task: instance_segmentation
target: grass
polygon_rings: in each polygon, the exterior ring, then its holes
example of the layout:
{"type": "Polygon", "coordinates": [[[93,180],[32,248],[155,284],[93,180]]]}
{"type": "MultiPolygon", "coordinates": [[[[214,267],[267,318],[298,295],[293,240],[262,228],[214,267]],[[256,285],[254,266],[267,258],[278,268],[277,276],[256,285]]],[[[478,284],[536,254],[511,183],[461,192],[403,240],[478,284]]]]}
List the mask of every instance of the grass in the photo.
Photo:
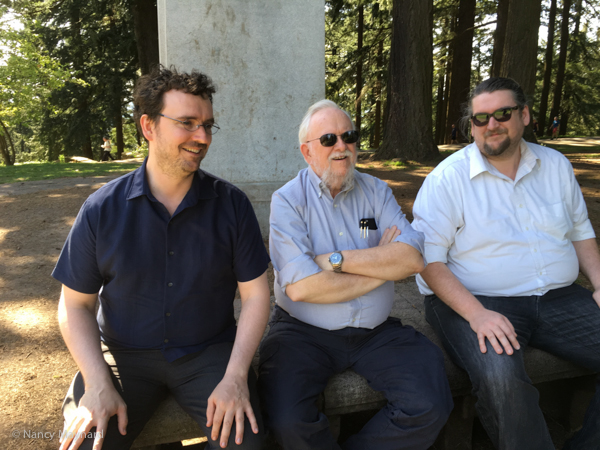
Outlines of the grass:
{"type": "Polygon", "coordinates": [[[46,180],[58,178],[87,177],[108,175],[115,174],[124,174],[133,170],[140,166],[140,163],[112,163],[108,162],[98,163],[54,163],[46,162],[44,163],[31,163],[17,164],[13,166],[0,166],[0,184],[4,184],[20,182],[46,180]]]}

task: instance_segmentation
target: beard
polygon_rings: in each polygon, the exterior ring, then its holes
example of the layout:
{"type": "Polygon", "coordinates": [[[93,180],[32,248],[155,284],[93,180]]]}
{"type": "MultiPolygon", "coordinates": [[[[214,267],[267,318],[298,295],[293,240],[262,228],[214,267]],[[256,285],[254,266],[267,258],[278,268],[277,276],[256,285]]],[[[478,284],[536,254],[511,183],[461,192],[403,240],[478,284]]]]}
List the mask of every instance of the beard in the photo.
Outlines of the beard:
{"type": "Polygon", "coordinates": [[[351,188],[354,182],[354,166],[355,162],[353,152],[346,150],[343,152],[332,154],[329,158],[330,164],[322,173],[321,180],[330,191],[334,188],[339,186],[339,190],[342,191],[351,188]],[[331,166],[331,162],[333,159],[345,155],[350,161],[350,166],[344,175],[334,173],[331,166]]]}
{"type": "MultiPolygon", "coordinates": [[[[483,151],[486,155],[491,156],[500,156],[508,149],[512,146],[512,142],[509,136],[506,135],[505,139],[498,144],[495,149],[493,148],[485,142],[483,144],[483,151]]],[[[486,132],[485,137],[489,137],[491,134],[488,132],[486,132]]],[[[506,131],[502,134],[507,134],[506,131]]]]}

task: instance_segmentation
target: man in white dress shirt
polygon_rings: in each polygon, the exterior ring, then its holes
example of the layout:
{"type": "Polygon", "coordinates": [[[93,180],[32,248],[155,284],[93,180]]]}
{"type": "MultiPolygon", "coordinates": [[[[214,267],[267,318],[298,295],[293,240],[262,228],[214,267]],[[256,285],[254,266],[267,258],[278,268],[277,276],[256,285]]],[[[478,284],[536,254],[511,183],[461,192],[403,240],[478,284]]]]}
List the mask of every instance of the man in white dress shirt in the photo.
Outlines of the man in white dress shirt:
{"type": "MultiPolygon", "coordinates": [[[[522,350],[528,345],[542,349],[600,373],[600,255],[583,197],[569,161],[558,151],[523,141],[523,133],[530,120],[530,114],[522,88],[510,78],[491,78],[478,85],[471,94],[467,112],[475,142],[444,160],[427,177],[414,204],[414,228],[425,233],[425,256],[428,266],[417,278],[420,290],[425,295],[426,315],[454,361],[468,372],[477,398],[476,412],[497,449],[549,450],[554,448],[538,402],[538,395],[524,369],[522,350]],[[595,287],[593,293],[575,283],[580,269],[595,287]]],[[[600,449],[600,376],[595,395],[585,417],[583,429],[569,440],[565,449],[600,449]]]]}
{"type": "Polygon", "coordinates": [[[365,377],[373,389],[384,392],[388,404],[343,445],[345,449],[399,450],[404,449],[425,450],[431,446],[450,413],[452,403],[441,350],[410,326],[404,326],[399,319],[389,317],[394,300],[394,280],[404,278],[423,269],[422,251],[423,235],[413,230],[386,183],[369,175],[355,171],[357,133],[349,116],[331,101],[323,100],[309,107],[299,131],[300,148],[309,167],[300,171],[298,176],[273,194],[270,221],[270,252],[275,272],[274,288],[277,304],[272,315],[269,334],[262,342],[260,351],[259,390],[262,405],[267,413],[267,424],[283,448],[297,450],[340,449],[329,429],[327,418],[318,410],[317,401],[331,376],[350,368],[365,377]]]}

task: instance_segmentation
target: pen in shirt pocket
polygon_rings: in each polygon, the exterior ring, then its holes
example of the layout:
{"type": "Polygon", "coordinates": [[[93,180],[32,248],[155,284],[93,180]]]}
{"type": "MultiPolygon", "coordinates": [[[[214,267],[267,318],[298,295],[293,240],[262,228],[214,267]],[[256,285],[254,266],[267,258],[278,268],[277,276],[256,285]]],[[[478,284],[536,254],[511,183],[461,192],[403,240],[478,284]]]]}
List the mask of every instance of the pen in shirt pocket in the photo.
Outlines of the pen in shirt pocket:
{"type": "Polygon", "coordinates": [[[359,224],[360,234],[361,238],[366,239],[368,239],[369,234],[369,230],[377,230],[378,228],[376,222],[374,218],[362,218],[364,219],[360,219],[359,224]]]}

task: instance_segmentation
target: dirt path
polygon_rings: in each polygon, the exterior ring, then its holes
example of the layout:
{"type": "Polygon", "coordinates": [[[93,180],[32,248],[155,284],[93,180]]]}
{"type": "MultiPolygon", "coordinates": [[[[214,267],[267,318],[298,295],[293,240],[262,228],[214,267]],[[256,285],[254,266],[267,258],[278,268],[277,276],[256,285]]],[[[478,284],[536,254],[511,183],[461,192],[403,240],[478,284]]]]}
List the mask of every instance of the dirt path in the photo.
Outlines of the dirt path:
{"type": "MultiPolygon", "coordinates": [[[[0,186],[0,421],[0,449],[30,449],[41,450],[57,448],[59,431],[62,427],[60,409],[63,397],[76,370],[76,366],[63,343],[57,324],[56,312],[60,286],[50,275],[68,232],[82,203],[96,189],[108,180],[103,178],[67,179],[0,186]]],[[[367,162],[363,167],[372,166],[367,172],[388,181],[403,210],[410,214],[415,196],[430,168],[410,170],[385,167],[379,162],[367,162]]],[[[591,220],[598,235],[600,222],[600,158],[587,158],[585,153],[569,155],[586,199],[591,220]]],[[[584,145],[600,145],[600,138],[596,140],[584,145]]]]}

